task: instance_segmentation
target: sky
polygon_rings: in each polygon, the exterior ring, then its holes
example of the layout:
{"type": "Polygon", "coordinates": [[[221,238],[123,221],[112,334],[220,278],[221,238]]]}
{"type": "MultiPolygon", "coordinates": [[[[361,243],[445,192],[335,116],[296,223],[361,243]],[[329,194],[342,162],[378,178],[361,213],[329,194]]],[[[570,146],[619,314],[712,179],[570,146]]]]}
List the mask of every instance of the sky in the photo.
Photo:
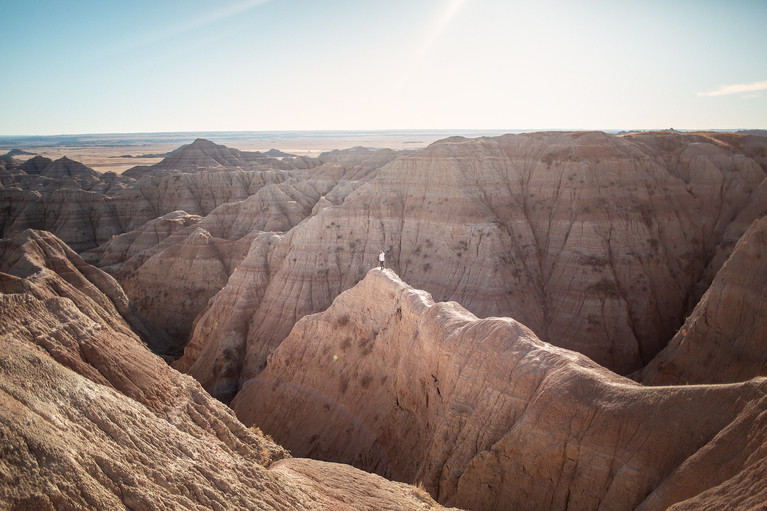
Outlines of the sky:
{"type": "Polygon", "coordinates": [[[192,131],[242,131],[441,129],[767,129],[767,0],[583,0],[161,0],[0,0],[0,61],[5,66],[0,86],[0,135],[26,135],[192,131]]]}

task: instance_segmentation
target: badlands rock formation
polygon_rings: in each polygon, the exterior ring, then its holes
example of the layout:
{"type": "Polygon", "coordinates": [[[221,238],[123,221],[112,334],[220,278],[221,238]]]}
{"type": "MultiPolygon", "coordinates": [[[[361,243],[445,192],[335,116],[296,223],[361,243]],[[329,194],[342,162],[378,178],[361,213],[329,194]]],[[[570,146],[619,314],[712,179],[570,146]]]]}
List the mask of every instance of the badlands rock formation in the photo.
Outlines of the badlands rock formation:
{"type": "Polygon", "coordinates": [[[244,199],[256,193],[261,187],[286,180],[293,168],[308,168],[317,162],[302,160],[293,165],[293,159],[242,157],[234,162],[223,158],[220,153],[246,154],[199,139],[194,143],[181,148],[146,172],[134,172],[138,180],[124,174],[120,176],[113,173],[99,174],[79,163],[65,158],[55,161],[42,157],[34,157],[12,171],[4,171],[0,176],[0,235],[5,237],[29,228],[46,230],[55,234],[79,252],[102,245],[116,235],[134,230],[162,215],[178,210],[197,215],[207,215],[220,205],[244,199]],[[201,163],[217,164],[199,172],[201,163]]]}
{"type": "Polygon", "coordinates": [[[79,253],[92,248],[93,253],[83,254],[88,261],[107,266],[126,263],[109,269],[121,281],[133,302],[144,314],[163,326],[175,341],[164,353],[177,357],[186,341],[194,318],[212,296],[225,284],[229,274],[247,251],[248,240],[238,242],[254,229],[287,230],[310,214],[324,188],[305,187],[286,171],[267,168],[253,161],[275,163],[284,168],[291,168],[291,161],[257,158],[205,141],[198,141],[179,150],[159,164],[164,170],[138,180],[101,174],[101,184],[92,186],[95,191],[85,191],[69,184],[62,169],[70,169],[70,174],[80,176],[73,169],[86,168],[65,158],[56,162],[40,157],[29,159],[17,173],[5,175],[0,196],[0,234],[5,238],[30,227],[53,232],[79,253]],[[219,206],[227,206],[207,221],[226,239],[234,238],[231,243],[211,236],[208,231],[187,231],[184,245],[157,257],[163,237],[164,225],[178,225],[178,221],[164,222],[165,215],[184,215],[199,220],[199,215],[208,215],[219,206]],[[214,170],[192,173],[198,163],[218,158],[223,163],[214,170]],[[248,169],[222,166],[232,161],[222,158],[222,154],[236,154],[248,169]],[[250,198],[232,227],[228,221],[238,202],[250,198]],[[206,272],[189,272],[179,259],[195,259],[201,259],[188,264],[196,270],[207,267],[206,272]],[[57,172],[59,177],[41,177],[57,172]],[[176,163],[182,167],[169,171],[176,163]]]}
{"type": "Polygon", "coordinates": [[[259,152],[253,152],[241,151],[203,139],[197,139],[193,143],[185,145],[170,153],[160,162],[151,166],[138,166],[127,170],[122,174],[137,179],[148,174],[162,174],[167,171],[174,172],[180,171],[185,172],[214,169],[230,169],[234,168],[245,169],[251,168],[255,164],[273,168],[279,168],[287,170],[294,168],[306,169],[316,165],[316,161],[310,158],[304,158],[290,157],[284,160],[276,159],[259,152]]]}
{"type": "Polygon", "coordinates": [[[284,234],[260,233],[243,261],[197,319],[184,357],[176,365],[194,376],[224,401],[233,398],[241,382],[258,375],[271,351],[279,345],[299,318],[326,309],[336,295],[360,281],[382,247],[387,252],[389,264],[409,283],[432,294],[438,300],[455,300],[479,316],[510,316],[531,328],[541,340],[586,354],[596,362],[625,375],[646,366],[676,332],[751,221],[767,213],[765,190],[767,139],[750,135],[680,134],[667,132],[616,137],[601,133],[539,133],[470,140],[452,137],[407,156],[401,156],[348,185],[341,181],[317,203],[316,213],[284,234]]]}
{"type": "MultiPolygon", "coordinates": [[[[396,157],[392,151],[354,151],[355,159],[330,154],[323,164],[304,176],[278,171],[233,171],[224,173],[176,174],[173,182],[190,182],[196,185],[174,186],[172,194],[163,192],[155,197],[145,178],[138,184],[141,191],[145,185],[150,189],[141,193],[143,197],[150,197],[160,212],[172,206],[189,211],[199,211],[208,215],[203,218],[180,211],[172,212],[118,237],[84,255],[90,261],[102,266],[119,280],[134,304],[153,321],[163,324],[170,335],[176,339],[176,345],[168,354],[176,354],[186,342],[194,320],[207,305],[208,300],[224,287],[234,270],[251,250],[263,250],[262,241],[276,238],[274,232],[286,232],[327,206],[341,202],[354,188],[367,179],[381,164],[396,157]],[[186,193],[179,195],[179,190],[205,190],[206,197],[220,195],[220,199],[205,201],[186,193]],[[232,186],[221,186],[229,180],[232,186]]],[[[147,218],[152,214],[141,201],[137,200],[132,204],[143,204],[142,209],[132,212],[130,218],[147,218]]]]}
{"type": "Polygon", "coordinates": [[[767,445],[767,379],[759,378],[738,384],[679,387],[644,387],[610,372],[581,355],[540,341],[532,331],[510,318],[479,319],[456,303],[435,303],[428,294],[405,285],[391,270],[373,270],[354,288],[341,294],[325,312],[303,318],[269,358],[265,370],[246,383],[231,405],[245,423],[256,422],[295,453],[353,464],[398,480],[422,482],[443,503],[471,509],[662,509],[695,498],[693,508],[738,507],[764,501],[764,450],[767,445]],[[721,491],[727,491],[727,503],[721,500],[721,491]]]}
{"type": "Polygon", "coordinates": [[[717,275],[712,284],[687,320],[664,350],[643,369],[640,378],[643,383],[651,385],[714,383],[725,383],[742,381],[758,376],[767,376],[767,315],[765,309],[767,296],[767,216],[754,222],[737,244],[732,254],[717,275]]]}
{"type": "Polygon", "coordinates": [[[134,314],[114,279],[85,263],[58,239],[47,233],[28,231],[0,242],[0,344],[0,506],[4,509],[196,509],[430,509],[437,506],[424,491],[343,466],[307,460],[286,459],[287,452],[260,433],[241,424],[228,408],[205,393],[196,381],[171,369],[143,345],[122,316],[134,314]]]}
{"type": "Polygon", "coordinates": [[[426,495],[340,465],[289,459],[267,466],[285,452],[240,423],[201,388],[230,403],[247,424],[262,426],[301,454],[351,463],[406,482],[421,482],[443,502],[472,508],[709,508],[763,506],[765,428],[762,265],[767,207],[767,138],[755,135],[663,132],[612,136],[601,133],[541,133],[477,139],[450,138],[413,153],[359,148],[326,153],[315,159],[265,158],[199,140],[170,154],[163,165],[135,170],[135,177],[103,174],[90,185],[65,161],[43,176],[54,162],[38,159],[25,170],[11,158],[0,171],[0,259],[3,359],[3,436],[12,447],[2,474],[21,474],[35,483],[14,493],[12,478],[3,487],[4,504],[26,507],[62,500],[114,508],[117,499],[139,509],[155,498],[165,506],[292,508],[334,506],[351,499],[364,506],[412,508],[430,505],[426,495]],[[389,264],[413,289],[390,273],[368,272],[383,247],[389,264]],[[143,346],[171,359],[185,352],[173,365],[201,383],[179,375],[143,346]],[[653,385],[700,383],[694,386],[645,387],[608,369],[653,385]]]}
{"type": "Polygon", "coordinates": [[[66,188],[80,190],[98,191],[102,193],[113,193],[124,184],[132,181],[113,173],[101,174],[79,162],[64,157],[54,161],[39,155],[31,158],[22,163],[15,163],[0,175],[0,181],[4,187],[14,187],[29,190],[45,191],[66,188]]]}

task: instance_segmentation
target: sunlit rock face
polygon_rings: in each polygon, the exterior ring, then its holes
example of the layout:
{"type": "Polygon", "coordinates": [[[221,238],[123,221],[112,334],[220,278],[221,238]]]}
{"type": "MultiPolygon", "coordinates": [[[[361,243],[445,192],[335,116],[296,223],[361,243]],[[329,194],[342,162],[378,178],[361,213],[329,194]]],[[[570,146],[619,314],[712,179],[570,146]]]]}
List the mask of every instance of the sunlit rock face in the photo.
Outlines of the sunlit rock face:
{"type": "MultiPolygon", "coordinates": [[[[339,203],[384,160],[388,161],[394,157],[392,151],[355,151],[356,158],[344,158],[342,165],[333,158],[307,175],[294,175],[273,171],[257,171],[217,173],[178,174],[179,181],[188,184],[173,189],[179,191],[200,187],[212,194],[221,189],[221,199],[209,203],[168,201],[168,197],[180,194],[167,192],[159,202],[163,210],[173,206],[182,206],[197,212],[212,208],[204,217],[179,210],[148,221],[143,225],[85,254],[90,261],[103,267],[118,278],[133,302],[148,317],[162,325],[176,341],[171,354],[177,356],[188,339],[194,320],[212,297],[220,291],[251,249],[251,245],[264,233],[285,233],[334,201],[339,203]],[[214,183],[239,183],[233,188],[213,186],[214,183]]],[[[139,201],[143,209],[124,216],[133,218],[148,216],[146,204],[139,201]]],[[[151,193],[142,191],[143,196],[154,197],[151,193]]],[[[122,194],[114,200],[125,198],[122,194]]]]}
{"type": "Polygon", "coordinates": [[[340,295],[326,311],[303,318],[269,358],[265,370],[245,384],[231,405],[245,424],[257,423],[295,454],[349,463],[405,482],[421,481],[441,503],[477,510],[512,509],[662,509],[687,499],[712,504],[719,501],[714,488],[724,484],[740,503],[758,496],[765,478],[755,464],[767,443],[767,422],[760,419],[767,410],[767,380],[760,378],[730,386],[645,387],[615,374],[579,354],[540,341],[532,331],[510,318],[477,318],[455,302],[435,303],[429,294],[406,285],[390,270],[372,269],[361,283],[340,295]]]}
{"type": "Polygon", "coordinates": [[[115,280],[83,260],[55,236],[45,232],[26,231],[0,241],[0,440],[2,483],[0,487],[1,509],[168,509],[275,510],[298,509],[426,509],[439,508],[424,491],[345,466],[310,460],[290,459],[287,452],[257,430],[245,427],[226,406],[209,396],[195,380],[172,369],[142,343],[135,331],[148,338],[155,334],[142,316],[135,312],[115,280]]]}
{"type": "MultiPolygon", "coordinates": [[[[159,164],[105,191],[102,185],[91,187],[103,191],[2,188],[4,236],[31,227],[53,231],[78,252],[93,248],[85,257],[116,275],[141,313],[164,325],[175,340],[171,352],[177,356],[189,341],[189,353],[179,364],[208,385],[229,389],[218,396],[230,400],[242,379],[258,373],[270,353],[303,315],[325,309],[337,294],[358,282],[383,248],[390,264],[409,282],[443,300],[457,300],[478,316],[509,315],[531,328],[543,340],[578,351],[624,375],[642,368],[671,339],[706,289],[751,221],[767,213],[764,190],[765,138],[749,135],[653,133],[617,137],[599,133],[539,133],[480,139],[450,138],[409,154],[360,148],[326,153],[297,169],[290,160],[249,154],[202,140],[178,149],[159,164]],[[177,210],[200,221],[161,220],[177,210]],[[235,308],[246,313],[225,320],[235,308]],[[207,361],[197,361],[204,344],[207,361]],[[173,237],[163,230],[173,225],[173,237]]],[[[33,159],[26,162],[30,177],[49,180],[94,177],[73,162],[33,159]]]]}
{"type": "Polygon", "coordinates": [[[751,220],[764,214],[764,137],[705,134],[654,133],[621,137],[590,133],[539,133],[478,139],[449,138],[407,156],[399,156],[354,185],[350,192],[335,198],[341,182],[316,203],[313,214],[285,233],[260,234],[245,259],[197,320],[187,351],[179,364],[225,400],[232,399],[240,383],[261,371],[267,357],[302,316],[326,309],[336,295],[361,280],[382,248],[387,252],[387,263],[412,286],[429,291],[437,300],[455,300],[479,316],[511,316],[527,326],[542,340],[585,354],[598,363],[625,375],[641,368],[659,352],[679,328],[751,220]]]}

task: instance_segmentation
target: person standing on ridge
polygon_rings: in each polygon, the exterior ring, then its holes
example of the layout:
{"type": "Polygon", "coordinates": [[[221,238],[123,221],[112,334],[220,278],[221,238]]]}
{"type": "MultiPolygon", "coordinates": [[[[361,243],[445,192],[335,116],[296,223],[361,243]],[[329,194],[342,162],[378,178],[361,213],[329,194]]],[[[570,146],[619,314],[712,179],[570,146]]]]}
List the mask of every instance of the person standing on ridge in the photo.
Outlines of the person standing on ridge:
{"type": "Polygon", "coordinates": [[[385,254],[383,250],[381,250],[378,256],[378,260],[380,265],[380,269],[383,270],[385,266],[385,254]]]}

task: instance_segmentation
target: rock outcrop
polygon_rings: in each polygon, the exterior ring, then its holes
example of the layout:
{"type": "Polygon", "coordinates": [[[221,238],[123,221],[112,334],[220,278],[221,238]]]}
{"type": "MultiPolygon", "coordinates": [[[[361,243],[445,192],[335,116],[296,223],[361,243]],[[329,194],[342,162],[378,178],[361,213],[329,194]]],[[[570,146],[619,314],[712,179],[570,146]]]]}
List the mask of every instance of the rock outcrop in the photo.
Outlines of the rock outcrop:
{"type": "MultiPolygon", "coordinates": [[[[135,230],[120,236],[85,255],[90,261],[103,267],[119,279],[134,304],[150,318],[166,326],[169,334],[177,340],[173,353],[183,348],[196,317],[207,305],[208,300],[226,285],[234,270],[250,252],[258,254],[264,250],[262,242],[270,243],[305,220],[319,213],[324,207],[341,203],[355,189],[373,176],[382,161],[392,161],[396,152],[372,151],[354,151],[352,156],[343,156],[342,150],[322,165],[299,176],[277,171],[239,171],[186,174],[156,179],[164,183],[172,180],[173,186],[155,198],[149,190],[140,197],[149,197],[157,208],[150,208],[135,194],[130,203],[143,208],[124,215],[133,219],[150,217],[153,210],[161,210],[173,205],[204,213],[210,208],[215,208],[198,222],[183,224],[187,228],[181,229],[178,217],[161,216],[165,225],[174,226],[173,234],[157,235],[157,220],[152,220],[135,230]],[[202,188],[210,196],[222,196],[220,200],[204,202],[183,191],[202,188]],[[178,197],[187,195],[188,200],[179,201],[178,197]],[[189,268],[206,269],[190,273],[189,268]],[[229,187],[221,185],[228,182],[236,184],[229,187]],[[169,201],[166,197],[175,197],[176,201],[169,201]],[[135,247],[134,240],[143,242],[135,247]],[[162,281],[169,284],[158,286],[162,281]]],[[[151,188],[145,177],[137,189],[151,188]]],[[[249,302],[244,305],[252,312],[259,303],[249,302]]],[[[127,192],[116,197],[115,201],[122,201],[127,192]]],[[[160,225],[160,233],[169,232],[160,225]]]]}
{"type": "Polygon", "coordinates": [[[124,189],[132,180],[111,173],[102,175],[80,163],[65,157],[55,161],[36,155],[22,164],[12,173],[5,173],[2,177],[2,186],[0,190],[0,237],[8,237],[28,229],[45,230],[54,233],[75,250],[79,252],[98,246],[124,231],[123,223],[113,204],[109,195],[124,189]]]}
{"type": "MultiPolygon", "coordinates": [[[[192,172],[211,169],[250,169],[255,165],[260,165],[271,168],[280,168],[286,170],[293,168],[290,164],[294,159],[288,158],[283,161],[266,155],[260,152],[241,151],[203,139],[198,138],[193,143],[183,146],[168,154],[162,161],[150,166],[138,166],[124,171],[123,175],[137,179],[147,175],[155,175],[162,174],[168,171],[175,172],[192,172]]],[[[317,164],[317,161],[307,158],[298,158],[298,168],[305,169],[317,164]]]]}
{"type": "Polygon", "coordinates": [[[54,233],[77,252],[92,248],[109,240],[123,230],[119,217],[115,213],[109,197],[97,192],[69,189],[57,189],[45,192],[11,189],[0,189],[0,236],[5,238],[28,229],[43,230],[54,233]]]}
{"type": "Polygon", "coordinates": [[[52,163],[51,159],[44,157],[40,155],[36,155],[20,165],[19,170],[23,171],[28,174],[42,174],[48,166],[52,163]]]}
{"type": "Polygon", "coordinates": [[[747,232],[742,236],[728,260],[717,274],[713,282],[694,310],[664,350],[643,369],[639,378],[643,383],[650,385],[725,383],[742,381],[759,376],[767,376],[767,316],[765,309],[767,302],[767,217],[754,222],[747,232]]]}
{"type": "Polygon", "coordinates": [[[42,191],[66,188],[78,190],[96,191],[102,193],[108,193],[117,180],[120,184],[132,181],[113,173],[110,181],[104,181],[103,175],[79,162],[63,157],[54,161],[48,158],[38,155],[27,160],[16,167],[13,179],[3,179],[3,187],[17,187],[27,190],[35,190],[42,191]]]}
{"type": "Polygon", "coordinates": [[[117,236],[96,248],[81,254],[84,259],[89,262],[97,262],[100,267],[109,269],[113,265],[134,261],[130,264],[124,264],[134,270],[143,264],[148,258],[150,253],[166,240],[185,228],[198,223],[202,218],[198,215],[191,215],[181,210],[171,212],[150,221],[139,228],[117,236]]]}
{"type": "Polygon", "coordinates": [[[167,354],[178,357],[189,335],[194,319],[216,293],[227,284],[231,270],[240,263],[249,249],[251,239],[244,239],[232,242],[214,237],[202,227],[197,227],[177,245],[170,241],[157,247],[148,253],[137,256],[136,261],[149,256],[134,272],[130,270],[131,260],[115,274],[120,280],[127,294],[138,309],[144,312],[149,319],[158,324],[162,324],[166,332],[175,339],[172,348],[167,354]],[[164,283],[163,287],[145,284],[158,281],[164,283]]]}
{"type": "MultiPolygon", "coordinates": [[[[362,279],[381,248],[387,252],[387,263],[415,287],[429,291],[438,300],[455,300],[479,316],[511,316],[528,326],[543,340],[587,355],[596,362],[625,375],[646,366],[676,332],[718,270],[732,246],[753,219],[763,217],[766,138],[741,135],[655,133],[617,137],[601,133],[537,133],[470,140],[457,137],[438,142],[425,149],[392,160],[360,180],[338,198],[332,198],[340,183],[318,203],[314,214],[283,235],[263,236],[197,320],[187,352],[177,366],[189,371],[209,389],[229,389],[218,396],[228,401],[237,391],[239,382],[258,375],[267,357],[302,316],[327,309],[333,298],[362,279]]],[[[312,170],[318,174],[329,169],[324,165],[312,170]]]]}
{"type": "Polygon", "coordinates": [[[427,293],[408,287],[390,271],[373,270],[357,286],[341,294],[325,312],[303,318],[269,358],[265,370],[245,384],[231,405],[244,423],[256,423],[297,454],[350,463],[406,482],[422,481],[441,503],[472,509],[662,509],[691,498],[710,503],[705,493],[721,486],[730,488],[734,502],[763,502],[763,471],[757,468],[767,443],[767,379],[759,378],[739,384],[646,388],[602,368],[582,355],[541,342],[531,330],[510,318],[479,319],[456,303],[435,303],[427,293]]]}
{"type": "Polygon", "coordinates": [[[134,186],[119,192],[111,198],[117,215],[125,220],[125,231],[129,232],[156,218],[173,211],[182,210],[190,214],[206,216],[221,205],[246,199],[265,186],[281,183],[290,177],[288,173],[282,171],[266,170],[251,171],[234,170],[227,172],[206,171],[194,173],[176,173],[165,175],[144,177],[134,186]]]}
{"type": "Polygon", "coordinates": [[[203,391],[196,381],[171,369],[144,346],[121,315],[129,305],[114,279],[83,261],[55,237],[47,233],[29,231],[0,242],[0,345],[0,506],[4,509],[241,509],[430,509],[437,506],[424,491],[343,466],[307,460],[287,460],[288,453],[262,434],[241,424],[229,409],[203,391]],[[272,471],[266,468],[282,458],[272,471]]]}
{"type": "Polygon", "coordinates": [[[292,169],[301,169],[301,173],[319,164],[317,159],[285,158],[281,160],[254,153],[243,152],[204,140],[197,140],[192,144],[184,146],[147,171],[99,174],[81,163],[65,158],[54,161],[38,155],[9,170],[4,170],[0,175],[0,236],[6,237],[26,229],[41,229],[54,233],[79,252],[97,247],[119,234],[137,229],[146,223],[173,211],[182,210],[195,215],[208,215],[218,206],[248,198],[264,186],[280,183],[290,178],[292,169]]]}

